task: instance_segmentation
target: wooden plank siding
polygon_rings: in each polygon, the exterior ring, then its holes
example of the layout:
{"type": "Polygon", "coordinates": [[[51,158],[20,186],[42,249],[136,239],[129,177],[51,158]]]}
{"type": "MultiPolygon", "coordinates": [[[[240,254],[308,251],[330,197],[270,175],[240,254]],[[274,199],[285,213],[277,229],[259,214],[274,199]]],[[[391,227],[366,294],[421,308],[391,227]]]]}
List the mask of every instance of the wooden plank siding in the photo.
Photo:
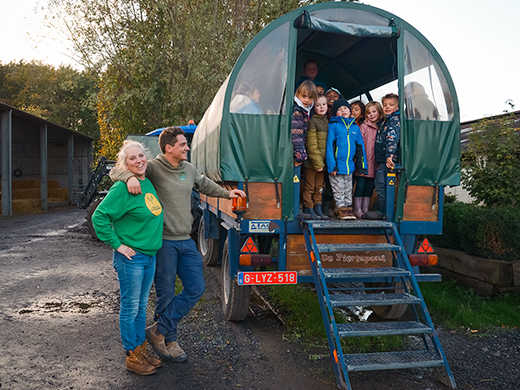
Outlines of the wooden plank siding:
{"type": "Polygon", "coordinates": [[[432,221],[434,222],[439,220],[439,196],[437,191],[435,202],[435,207],[432,207],[433,202],[434,188],[433,186],[409,186],[406,195],[406,202],[403,209],[403,221],[432,221]]]}
{"type": "MultiPolygon", "coordinates": [[[[262,219],[282,219],[282,184],[278,183],[280,206],[278,207],[275,184],[273,183],[248,183],[249,208],[242,218],[247,220],[262,219]]],[[[237,215],[232,212],[232,200],[224,199],[219,199],[211,197],[201,194],[201,199],[215,208],[219,208],[221,212],[225,213],[235,219],[237,215]]],[[[238,188],[237,183],[226,183],[224,187],[229,190],[238,188]]]]}
{"type": "MultiPolygon", "coordinates": [[[[382,267],[388,267],[392,266],[392,255],[391,251],[370,252],[361,251],[359,252],[334,252],[319,254],[324,268],[349,268],[382,267]]],[[[287,242],[287,251],[286,270],[291,271],[300,271],[304,274],[311,270],[303,234],[301,235],[288,235],[287,242]]],[[[315,235],[318,244],[359,243],[387,243],[386,238],[382,235],[315,235]]]]}

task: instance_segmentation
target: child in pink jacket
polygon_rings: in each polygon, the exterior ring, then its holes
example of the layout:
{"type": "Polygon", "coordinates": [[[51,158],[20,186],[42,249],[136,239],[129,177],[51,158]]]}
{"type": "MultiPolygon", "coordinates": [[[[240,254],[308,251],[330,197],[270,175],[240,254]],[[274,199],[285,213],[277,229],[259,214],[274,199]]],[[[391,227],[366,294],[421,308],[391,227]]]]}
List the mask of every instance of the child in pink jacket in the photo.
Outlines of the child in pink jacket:
{"type": "Polygon", "coordinates": [[[368,170],[368,174],[361,174],[357,168],[354,174],[355,187],[354,196],[354,213],[357,219],[361,219],[363,214],[367,213],[374,188],[375,166],[375,140],[380,123],[385,118],[381,104],[373,101],[368,103],[365,108],[365,121],[361,124],[360,129],[364,140],[366,156],[367,159],[366,164],[368,170]]]}

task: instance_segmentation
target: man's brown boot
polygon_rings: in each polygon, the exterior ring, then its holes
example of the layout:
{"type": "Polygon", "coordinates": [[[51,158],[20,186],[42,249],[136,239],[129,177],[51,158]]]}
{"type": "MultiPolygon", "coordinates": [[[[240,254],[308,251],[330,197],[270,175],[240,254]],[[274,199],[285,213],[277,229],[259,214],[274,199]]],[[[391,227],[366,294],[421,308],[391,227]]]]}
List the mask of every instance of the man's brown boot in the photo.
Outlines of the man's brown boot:
{"type": "Polygon", "coordinates": [[[150,343],[155,352],[163,361],[167,361],[171,359],[171,356],[166,347],[165,336],[161,334],[157,331],[157,323],[154,323],[152,326],[145,328],[145,332],[146,338],[150,343]]]}
{"type": "Polygon", "coordinates": [[[168,350],[171,356],[172,361],[179,363],[187,361],[187,356],[186,354],[179,345],[177,341],[175,341],[166,344],[168,350]]]}
{"type": "Polygon", "coordinates": [[[129,351],[126,360],[126,369],[140,375],[150,375],[156,373],[156,368],[152,366],[143,358],[141,350],[141,346],[137,346],[134,351],[129,351]]]}
{"type": "Polygon", "coordinates": [[[156,368],[162,367],[162,361],[159,359],[154,358],[149,352],[147,349],[147,341],[146,339],[142,345],[141,344],[140,350],[142,358],[143,358],[152,366],[156,368]]]}

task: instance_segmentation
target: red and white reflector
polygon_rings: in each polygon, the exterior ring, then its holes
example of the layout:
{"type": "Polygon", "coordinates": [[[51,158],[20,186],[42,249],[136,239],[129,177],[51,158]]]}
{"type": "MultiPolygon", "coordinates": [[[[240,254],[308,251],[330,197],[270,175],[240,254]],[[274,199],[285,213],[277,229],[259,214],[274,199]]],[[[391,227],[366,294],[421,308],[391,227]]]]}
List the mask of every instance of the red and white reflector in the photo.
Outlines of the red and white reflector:
{"type": "Polygon", "coordinates": [[[434,253],[433,246],[432,248],[431,244],[427,238],[424,238],[424,239],[420,246],[419,247],[417,252],[420,253],[434,253]]]}
{"type": "Polygon", "coordinates": [[[252,237],[248,237],[246,241],[242,247],[240,251],[242,253],[259,253],[258,249],[256,246],[252,237]]]}

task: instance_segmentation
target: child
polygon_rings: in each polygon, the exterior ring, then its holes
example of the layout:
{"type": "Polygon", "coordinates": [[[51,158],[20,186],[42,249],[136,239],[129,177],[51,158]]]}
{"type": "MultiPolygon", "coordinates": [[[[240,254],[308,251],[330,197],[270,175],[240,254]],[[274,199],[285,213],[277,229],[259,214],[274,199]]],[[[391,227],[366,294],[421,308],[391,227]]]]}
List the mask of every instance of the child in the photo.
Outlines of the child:
{"type": "Polygon", "coordinates": [[[358,126],[362,126],[361,125],[365,119],[365,104],[359,100],[351,103],[352,110],[351,111],[351,118],[355,118],[355,121],[358,126]]]}
{"type": "Polygon", "coordinates": [[[307,158],[307,153],[305,148],[310,112],[313,106],[313,102],[317,99],[316,87],[312,81],[306,79],[298,88],[295,94],[294,101],[294,106],[291,127],[291,136],[294,149],[294,166],[300,166],[307,158]]]}
{"type": "Polygon", "coordinates": [[[305,80],[309,80],[313,82],[317,86],[321,86],[325,92],[326,88],[327,89],[325,81],[322,79],[317,77],[319,72],[319,67],[317,61],[313,59],[308,59],[310,60],[305,61],[303,66],[304,74],[296,84],[295,89],[299,88],[299,87],[305,80]]]}
{"type": "Polygon", "coordinates": [[[314,107],[316,112],[310,121],[305,145],[308,157],[308,159],[304,164],[304,171],[305,179],[303,195],[304,214],[310,215],[311,219],[329,219],[322,211],[322,197],[321,192],[324,182],[324,178],[325,154],[327,142],[328,122],[326,115],[328,109],[326,96],[321,95],[318,98],[314,107]]]}
{"type": "Polygon", "coordinates": [[[386,173],[388,169],[393,169],[397,161],[398,153],[398,145],[400,137],[399,98],[396,94],[391,93],[384,96],[382,100],[383,106],[383,111],[386,116],[384,121],[380,127],[376,136],[375,151],[375,162],[376,166],[375,173],[375,190],[377,195],[376,206],[376,211],[367,211],[362,217],[373,220],[383,220],[385,215],[386,203],[386,173]]]}
{"type": "Polygon", "coordinates": [[[355,169],[354,159],[356,148],[356,144],[361,146],[363,157],[359,162],[363,168],[366,168],[365,162],[366,158],[363,140],[360,129],[354,122],[354,118],[350,118],[351,108],[349,103],[344,99],[337,99],[333,105],[333,109],[335,116],[331,118],[328,131],[326,154],[326,159],[330,182],[333,190],[334,197],[339,213],[339,218],[343,220],[348,219],[356,219],[352,209],[352,174],[355,169]],[[337,145],[334,147],[334,141],[337,145]]]}
{"type": "MultiPolygon", "coordinates": [[[[365,214],[368,210],[374,187],[375,165],[375,152],[374,154],[375,140],[379,126],[384,119],[384,115],[382,107],[380,103],[371,101],[366,106],[365,122],[361,124],[360,128],[364,141],[367,160],[366,159],[368,173],[366,175],[361,173],[358,168],[354,173],[354,180],[356,184],[354,194],[354,213],[357,219],[361,219],[363,214],[365,214]]],[[[354,102],[352,105],[354,111],[354,102]]]]}
{"type": "Polygon", "coordinates": [[[340,91],[332,87],[325,93],[327,100],[328,107],[327,118],[329,122],[333,115],[332,108],[334,102],[342,97],[340,91]]]}

